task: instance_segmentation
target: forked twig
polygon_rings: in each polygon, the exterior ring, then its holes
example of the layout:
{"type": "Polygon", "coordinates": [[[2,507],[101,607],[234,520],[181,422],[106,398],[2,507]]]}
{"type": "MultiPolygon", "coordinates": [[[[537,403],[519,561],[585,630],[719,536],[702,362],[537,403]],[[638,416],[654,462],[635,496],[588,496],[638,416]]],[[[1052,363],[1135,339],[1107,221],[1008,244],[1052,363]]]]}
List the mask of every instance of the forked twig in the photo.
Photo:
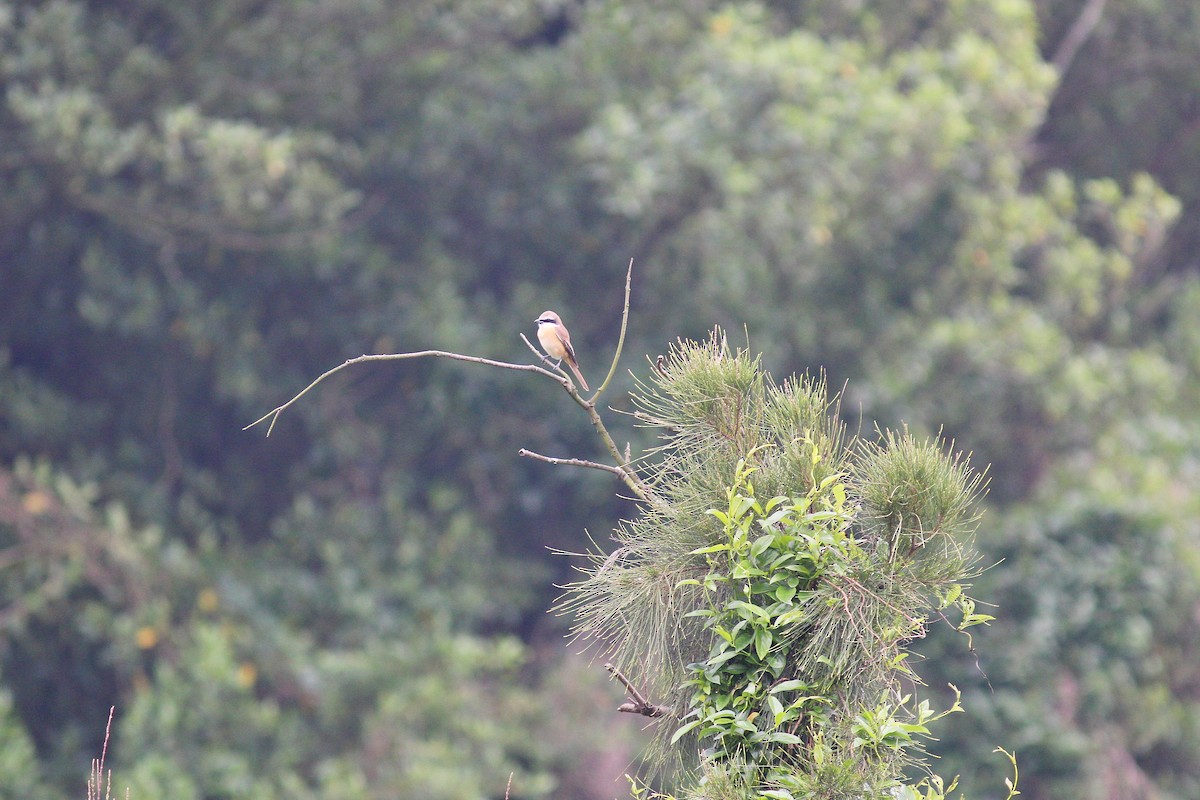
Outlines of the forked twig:
{"type": "Polygon", "coordinates": [[[605,663],[604,668],[612,674],[625,688],[631,700],[620,705],[617,710],[626,713],[634,713],[653,718],[668,716],[674,712],[671,708],[650,703],[644,696],[628,679],[624,674],[611,663],[605,663]]]}
{"type": "Polygon", "coordinates": [[[271,418],[266,435],[269,437],[281,413],[294,404],[310,391],[327,378],[348,367],[364,362],[403,360],[424,357],[439,357],[514,370],[536,372],[561,382],[561,378],[550,371],[536,365],[518,364],[439,350],[426,350],[408,353],[362,355],[350,359],[322,374],[292,398],[243,428],[247,430],[271,418]]]}

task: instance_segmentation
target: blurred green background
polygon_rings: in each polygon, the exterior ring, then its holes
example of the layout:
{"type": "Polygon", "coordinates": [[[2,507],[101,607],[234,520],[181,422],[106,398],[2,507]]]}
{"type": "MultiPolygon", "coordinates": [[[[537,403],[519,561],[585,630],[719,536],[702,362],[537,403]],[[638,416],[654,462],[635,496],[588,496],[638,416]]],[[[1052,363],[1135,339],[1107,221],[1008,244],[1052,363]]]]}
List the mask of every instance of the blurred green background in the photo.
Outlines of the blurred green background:
{"type": "Polygon", "coordinates": [[[353,367],[324,384],[281,418],[271,438],[241,428],[349,356],[435,348],[528,363],[534,316],[549,307],[564,315],[589,382],[599,384],[617,341],[626,263],[636,259],[629,337],[604,410],[618,439],[643,449],[654,441],[620,414],[631,379],[672,341],[724,325],[778,376],[824,368],[853,429],[887,425],[943,435],[992,468],[980,546],[992,564],[973,593],[998,604],[998,622],[974,637],[979,660],[943,630],[921,643],[931,692],[961,686],[966,707],[939,742],[941,774],[962,773],[971,798],[1003,797],[1001,745],[1017,753],[1028,800],[1200,798],[1200,501],[1200,6],[1191,0],[950,0],[624,3],[607,0],[58,0],[0,3],[0,798],[80,798],[111,707],[117,707],[107,759],[116,794],[140,798],[503,798],[552,798],[595,800],[624,796],[644,735],[599,667],[563,644],[569,621],[546,613],[572,566],[547,548],[580,551],[636,510],[610,475],[522,460],[515,451],[604,459],[588,421],[552,383],[525,374],[433,359],[353,367]]]}

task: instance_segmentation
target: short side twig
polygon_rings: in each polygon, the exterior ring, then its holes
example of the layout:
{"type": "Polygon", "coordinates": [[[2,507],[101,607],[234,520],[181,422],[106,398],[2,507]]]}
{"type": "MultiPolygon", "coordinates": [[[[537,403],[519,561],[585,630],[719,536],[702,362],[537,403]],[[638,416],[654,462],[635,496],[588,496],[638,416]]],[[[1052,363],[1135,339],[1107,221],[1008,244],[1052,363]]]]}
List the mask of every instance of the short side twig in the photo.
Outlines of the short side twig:
{"type": "Polygon", "coordinates": [[[518,455],[556,465],[576,466],[597,469],[614,474],[625,479],[626,473],[622,468],[587,460],[574,458],[560,458],[547,456],[522,448],[518,451],[518,455]]]}
{"type": "Polygon", "coordinates": [[[672,714],[673,710],[666,706],[651,704],[638,689],[611,663],[605,663],[604,666],[618,681],[622,683],[631,699],[618,707],[618,711],[628,713],[634,713],[653,718],[668,716],[672,714]]]}

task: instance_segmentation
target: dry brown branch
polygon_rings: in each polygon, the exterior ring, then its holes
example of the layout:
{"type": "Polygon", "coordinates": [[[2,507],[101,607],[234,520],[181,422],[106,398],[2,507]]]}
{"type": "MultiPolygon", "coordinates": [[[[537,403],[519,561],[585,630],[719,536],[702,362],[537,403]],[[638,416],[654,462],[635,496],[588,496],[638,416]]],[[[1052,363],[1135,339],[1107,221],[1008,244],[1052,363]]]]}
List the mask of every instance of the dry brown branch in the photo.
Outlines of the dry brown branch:
{"type": "Polygon", "coordinates": [[[350,359],[322,374],[292,398],[243,428],[247,430],[271,418],[266,435],[270,436],[275,424],[282,412],[294,404],[321,382],[347,367],[366,362],[405,360],[424,357],[439,357],[508,369],[540,373],[561,383],[565,379],[536,365],[518,364],[439,350],[426,350],[406,353],[361,355],[350,359]]]}
{"type": "Polygon", "coordinates": [[[612,674],[625,688],[631,700],[618,706],[618,712],[634,713],[653,718],[668,716],[673,713],[672,709],[666,706],[651,704],[638,689],[612,663],[605,663],[604,668],[612,674]]]}

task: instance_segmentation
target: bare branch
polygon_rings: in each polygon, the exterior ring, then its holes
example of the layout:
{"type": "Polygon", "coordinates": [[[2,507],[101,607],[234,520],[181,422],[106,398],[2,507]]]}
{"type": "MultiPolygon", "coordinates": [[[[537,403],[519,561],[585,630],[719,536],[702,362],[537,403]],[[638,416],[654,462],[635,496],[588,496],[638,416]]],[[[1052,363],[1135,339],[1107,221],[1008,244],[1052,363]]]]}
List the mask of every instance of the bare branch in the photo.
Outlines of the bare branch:
{"type": "Polygon", "coordinates": [[[560,382],[564,380],[552,372],[535,365],[517,364],[438,350],[427,350],[408,353],[362,355],[348,360],[322,374],[291,399],[243,428],[247,430],[271,418],[266,436],[270,436],[276,422],[281,414],[319,384],[336,373],[350,366],[365,362],[401,360],[424,357],[439,357],[522,371],[537,372],[560,382]]]}
{"type": "Polygon", "coordinates": [[[674,712],[671,708],[650,703],[638,689],[611,663],[605,663],[604,666],[618,681],[622,683],[630,697],[630,701],[622,704],[618,707],[618,711],[626,713],[634,713],[653,718],[668,716],[674,712]]]}
{"type": "Polygon", "coordinates": [[[1086,0],[1085,5],[1059,44],[1051,60],[1060,77],[1067,71],[1079,51],[1090,37],[1100,20],[1107,0],[1086,0]]]}

